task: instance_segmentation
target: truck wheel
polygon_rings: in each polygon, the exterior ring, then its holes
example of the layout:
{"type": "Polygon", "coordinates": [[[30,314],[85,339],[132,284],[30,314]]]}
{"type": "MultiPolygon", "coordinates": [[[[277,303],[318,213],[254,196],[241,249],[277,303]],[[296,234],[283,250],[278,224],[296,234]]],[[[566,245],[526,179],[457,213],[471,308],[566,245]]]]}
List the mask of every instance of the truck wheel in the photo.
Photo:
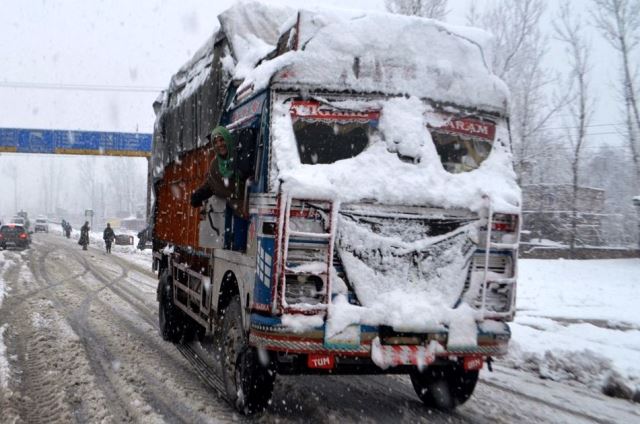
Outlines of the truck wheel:
{"type": "Polygon", "coordinates": [[[421,372],[417,370],[413,371],[410,375],[413,386],[418,396],[426,406],[448,412],[454,410],[457,406],[461,405],[470,398],[475,388],[479,375],[479,371],[465,371],[463,367],[456,363],[452,363],[446,366],[439,366],[429,367],[421,372]]]}
{"type": "Polygon", "coordinates": [[[180,341],[182,334],[182,315],[180,310],[173,304],[172,295],[172,281],[167,270],[165,270],[161,276],[159,282],[160,287],[159,310],[159,327],[161,336],[165,341],[176,342],[180,341]]]}
{"type": "Polygon", "coordinates": [[[273,390],[275,378],[275,371],[260,363],[257,350],[248,345],[248,337],[242,326],[242,314],[239,296],[235,295],[224,312],[222,320],[222,374],[228,398],[238,411],[245,415],[251,414],[263,411],[268,404],[273,390]]]}

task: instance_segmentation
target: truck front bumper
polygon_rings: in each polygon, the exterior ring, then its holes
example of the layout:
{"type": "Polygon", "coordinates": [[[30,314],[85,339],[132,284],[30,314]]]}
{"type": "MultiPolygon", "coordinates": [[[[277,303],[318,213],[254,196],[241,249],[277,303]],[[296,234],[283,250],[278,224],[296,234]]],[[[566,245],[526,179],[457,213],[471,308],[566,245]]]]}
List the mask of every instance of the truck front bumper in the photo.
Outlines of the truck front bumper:
{"type": "Polygon", "coordinates": [[[396,367],[429,365],[441,358],[492,357],[506,354],[511,334],[508,325],[502,322],[492,321],[478,324],[477,344],[472,346],[447,346],[447,329],[442,329],[421,333],[396,333],[385,327],[359,325],[355,330],[355,336],[346,342],[325,339],[325,325],[302,332],[293,332],[291,328],[283,325],[278,317],[267,317],[254,313],[251,317],[251,324],[249,341],[251,345],[264,350],[278,353],[278,357],[288,356],[295,357],[300,356],[309,358],[323,356],[335,358],[337,363],[350,363],[345,358],[360,358],[360,364],[372,363],[382,370],[396,367]]]}

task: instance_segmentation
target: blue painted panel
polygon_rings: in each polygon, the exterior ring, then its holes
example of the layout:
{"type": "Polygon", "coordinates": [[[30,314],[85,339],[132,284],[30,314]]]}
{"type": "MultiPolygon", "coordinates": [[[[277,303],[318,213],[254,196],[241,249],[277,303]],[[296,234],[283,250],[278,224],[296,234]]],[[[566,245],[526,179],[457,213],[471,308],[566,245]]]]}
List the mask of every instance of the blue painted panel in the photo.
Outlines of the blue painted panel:
{"type": "Polygon", "coordinates": [[[256,274],[256,280],[254,288],[254,302],[262,304],[271,304],[271,292],[272,276],[274,253],[274,246],[275,242],[274,238],[262,237],[258,237],[258,248],[256,274]]]}
{"type": "Polygon", "coordinates": [[[134,156],[151,156],[152,134],[82,131],[33,129],[0,128],[0,151],[23,153],[48,153],[71,154],[99,155],[134,156]]]}

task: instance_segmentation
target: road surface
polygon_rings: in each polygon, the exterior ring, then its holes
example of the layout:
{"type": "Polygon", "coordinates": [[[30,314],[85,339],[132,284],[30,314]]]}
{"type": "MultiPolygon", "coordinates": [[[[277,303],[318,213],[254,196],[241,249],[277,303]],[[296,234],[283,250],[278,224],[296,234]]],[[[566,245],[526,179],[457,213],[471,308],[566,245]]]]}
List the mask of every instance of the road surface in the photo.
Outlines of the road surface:
{"type": "Polygon", "coordinates": [[[198,365],[204,361],[193,352],[204,352],[195,345],[180,348],[161,339],[157,329],[156,277],[148,267],[130,261],[126,254],[107,255],[95,246],[84,252],[75,242],[53,234],[36,234],[31,249],[23,251],[2,251],[0,258],[0,276],[5,286],[5,297],[0,308],[0,334],[6,348],[4,368],[0,367],[0,403],[0,423],[129,423],[195,423],[248,421],[267,422],[342,422],[511,423],[515,422],[568,423],[591,422],[599,423],[640,422],[640,409],[636,404],[606,397],[582,387],[545,381],[523,372],[497,366],[493,373],[484,370],[473,398],[451,415],[423,408],[406,376],[320,376],[278,377],[272,403],[266,412],[249,420],[240,416],[218,394],[198,365]]]}

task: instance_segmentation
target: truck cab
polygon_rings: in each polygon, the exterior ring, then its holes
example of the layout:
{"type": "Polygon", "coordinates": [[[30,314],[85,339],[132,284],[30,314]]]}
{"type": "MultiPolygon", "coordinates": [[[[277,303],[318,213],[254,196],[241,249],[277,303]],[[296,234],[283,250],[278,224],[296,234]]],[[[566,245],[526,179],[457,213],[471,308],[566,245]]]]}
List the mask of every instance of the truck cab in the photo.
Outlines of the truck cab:
{"type": "Polygon", "coordinates": [[[366,14],[355,20],[348,16],[275,8],[258,3],[238,14],[241,4],[220,15],[221,29],[176,75],[156,104],[157,116],[154,139],[154,267],[158,272],[159,323],[164,339],[183,344],[191,339],[216,340],[222,380],[229,400],[245,414],[266,408],[276,374],[409,374],[418,396],[427,405],[450,411],[470,397],[484,363],[507,353],[510,332],[508,322],[514,318],[520,219],[520,194],[511,163],[506,86],[485,67],[482,47],[439,22],[384,14],[366,14]],[[224,125],[236,139],[235,172],[243,181],[248,216],[234,215],[226,199],[213,196],[200,209],[189,206],[189,196],[203,181],[215,154],[203,136],[216,125],[224,125]],[[238,36],[260,38],[274,48],[246,73],[238,36]],[[434,51],[424,57],[416,54],[412,41],[429,39],[434,51]],[[243,19],[259,20],[273,31],[265,31],[243,24],[243,19]],[[189,109],[202,120],[181,121],[189,109]],[[197,108],[209,98],[212,114],[197,108]],[[229,73],[230,58],[236,64],[235,73],[229,73]],[[375,28],[387,27],[383,36],[375,28]],[[348,38],[340,30],[349,27],[348,38]]]}

